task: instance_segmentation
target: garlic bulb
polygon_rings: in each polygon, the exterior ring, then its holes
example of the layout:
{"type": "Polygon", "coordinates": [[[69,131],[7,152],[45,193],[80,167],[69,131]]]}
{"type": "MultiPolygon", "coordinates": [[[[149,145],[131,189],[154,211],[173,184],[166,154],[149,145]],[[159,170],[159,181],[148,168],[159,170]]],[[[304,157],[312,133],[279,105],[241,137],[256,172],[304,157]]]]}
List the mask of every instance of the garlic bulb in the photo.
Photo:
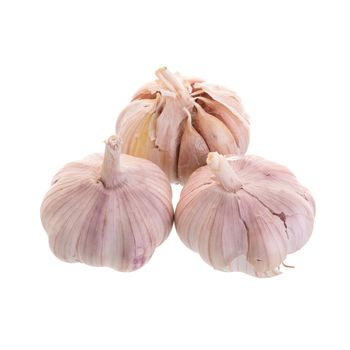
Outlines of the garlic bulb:
{"type": "Polygon", "coordinates": [[[166,239],[171,229],[173,222],[173,210],[171,200],[171,187],[166,176],[159,167],[149,161],[120,153],[121,149],[121,142],[118,136],[112,136],[106,141],[105,152],[104,156],[99,154],[91,155],[80,161],[67,164],[57,173],[53,179],[51,188],[44,198],[41,208],[41,217],[43,225],[48,234],[50,247],[57,257],[68,262],[80,262],[95,266],[108,266],[121,271],[130,271],[140,268],[150,259],[156,247],[166,239]]]}
{"type": "Polygon", "coordinates": [[[175,211],[175,223],[178,234],[184,243],[191,249],[199,253],[204,260],[215,268],[224,271],[240,271],[260,277],[272,276],[279,273],[279,267],[283,262],[287,254],[297,251],[308,241],[312,231],[315,212],[315,204],[309,191],[300,184],[292,173],[285,167],[256,156],[245,156],[241,157],[229,156],[225,157],[215,152],[208,155],[207,164],[194,172],[182,190],[180,200],[175,211]]]}
{"type": "Polygon", "coordinates": [[[217,151],[223,154],[234,154],[241,155],[246,152],[249,141],[249,122],[238,97],[231,91],[221,86],[209,84],[198,79],[186,79],[177,74],[172,74],[167,68],[163,67],[156,71],[157,80],[144,86],[135,95],[132,102],[123,110],[119,116],[116,128],[124,140],[123,152],[131,155],[148,159],[160,166],[172,182],[184,183],[194,170],[205,164],[208,152],[217,151]]]}

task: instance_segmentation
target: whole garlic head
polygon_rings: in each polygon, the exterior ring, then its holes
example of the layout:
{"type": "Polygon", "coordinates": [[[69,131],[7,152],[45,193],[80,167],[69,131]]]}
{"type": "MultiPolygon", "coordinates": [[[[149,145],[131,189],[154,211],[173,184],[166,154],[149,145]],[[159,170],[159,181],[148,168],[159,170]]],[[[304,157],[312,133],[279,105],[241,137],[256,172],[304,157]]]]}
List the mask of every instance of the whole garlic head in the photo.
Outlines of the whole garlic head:
{"type": "Polygon", "coordinates": [[[217,151],[223,154],[233,154],[242,155],[246,152],[249,141],[249,120],[238,97],[231,91],[224,87],[207,83],[199,79],[192,79],[184,78],[177,74],[172,74],[167,68],[163,67],[156,71],[157,80],[146,85],[136,93],[131,103],[120,113],[116,127],[117,131],[124,140],[123,152],[131,155],[148,159],[160,166],[172,182],[184,183],[194,170],[205,164],[208,152],[217,151]]]}
{"type": "Polygon", "coordinates": [[[51,188],[46,195],[41,206],[41,215],[42,223],[48,235],[50,247],[57,257],[67,262],[80,262],[95,266],[108,266],[121,271],[130,271],[140,268],[150,259],[156,247],[164,241],[170,232],[173,222],[173,210],[171,200],[172,195],[169,181],[160,168],[150,161],[127,155],[121,154],[121,140],[115,135],[106,140],[105,155],[97,154],[91,155],[80,161],[67,164],[54,176],[51,188]]]}
{"type": "Polygon", "coordinates": [[[207,164],[193,173],[184,187],[175,214],[175,223],[177,231],[182,241],[191,249],[199,253],[204,260],[215,268],[224,271],[240,271],[260,277],[274,276],[279,273],[279,268],[288,254],[299,250],[308,240],[312,232],[315,213],[315,203],[309,191],[298,182],[296,178],[288,169],[283,166],[256,156],[245,156],[241,157],[229,156],[225,157],[215,152],[208,155],[207,164]]]}

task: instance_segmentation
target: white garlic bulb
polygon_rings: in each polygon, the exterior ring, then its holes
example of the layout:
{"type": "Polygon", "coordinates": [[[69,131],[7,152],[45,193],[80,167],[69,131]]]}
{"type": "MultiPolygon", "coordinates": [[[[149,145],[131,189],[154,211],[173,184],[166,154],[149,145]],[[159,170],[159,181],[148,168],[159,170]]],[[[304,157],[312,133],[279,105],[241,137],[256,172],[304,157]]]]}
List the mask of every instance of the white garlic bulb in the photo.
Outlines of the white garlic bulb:
{"type": "Polygon", "coordinates": [[[184,187],[175,214],[175,223],[178,234],[184,243],[191,249],[199,253],[204,260],[215,268],[224,271],[240,271],[260,277],[266,277],[276,275],[287,254],[297,251],[307,242],[312,232],[315,212],[315,203],[309,191],[299,183],[294,175],[285,167],[256,156],[245,156],[241,157],[229,156],[225,157],[215,152],[208,155],[207,164],[193,173],[184,187]]]}
{"type": "Polygon", "coordinates": [[[184,78],[177,74],[172,74],[167,68],[163,67],[156,71],[157,80],[146,85],[136,93],[131,103],[120,113],[116,127],[117,131],[124,140],[123,152],[131,155],[148,159],[160,166],[172,182],[184,183],[194,170],[205,164],[208,152],[217,151],[223,154],[233,154],[242,155],[246,152],[249,141],[249,122],[246,114],[239,99],[233,92],[222,86],[209,84],[199,79],[192,79],[184,78]]]}
{"type": "Polygon", "coordinates": [[[41,217],[43,225],[48,234],[50,247],[57,257],[68,262],[81,262],[95,266],[108,266],[121,271],[130,271],[140,268],[150,259],[156,247],[164,241],[170,232],[173,222],[173,210],[171,200],[171,187],[166,176],[159,167],[147,160],[121,154],[121,142],[118,136],[112,136],[106,141],[105,154],[94,154],[80,161],[67,164],[57,173],[53,179],[51,188],[44,198],[41,208],[41,217]]]}

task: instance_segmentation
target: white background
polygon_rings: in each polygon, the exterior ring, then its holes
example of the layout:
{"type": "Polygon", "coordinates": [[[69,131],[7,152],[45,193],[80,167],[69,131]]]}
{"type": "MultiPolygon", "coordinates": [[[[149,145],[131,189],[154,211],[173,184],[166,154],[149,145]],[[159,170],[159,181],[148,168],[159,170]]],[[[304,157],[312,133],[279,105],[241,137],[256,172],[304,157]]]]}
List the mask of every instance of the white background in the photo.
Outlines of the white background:
{"type": "MultiPolygon", "coordinates": [[[[0,136],[1,148],[0,319],[0,349],[247,349],[349,349],[349,245],[349,175],[350,15],[347,1],[155,1],[0,1],[0,136]],[[108,268],[94,268],[80,264],[67,264],[56,259],[49,249],[46,235],[40,223],[39,207],[53,175],[63,164],[103,149],[103,140],[113,133],[117,116],[139,86],[154,78],[154,70],[163,65],[187,75],[196,75],[210,82],[226,85],[238,93],[251,117],[251,142],[248,153],[256,154],[287,165],[312,192],[318,206],[313,237],[302,250],[287,258],[286,262],[297,267],[271,279],[259,279],[239,273],[226,273],[215,271],[181,243],[174,230],[145,267],[136,272],[124,274],[108,268]]],[[[180,186],[174,186],[174,205],[179,195],[180,186]]]]}

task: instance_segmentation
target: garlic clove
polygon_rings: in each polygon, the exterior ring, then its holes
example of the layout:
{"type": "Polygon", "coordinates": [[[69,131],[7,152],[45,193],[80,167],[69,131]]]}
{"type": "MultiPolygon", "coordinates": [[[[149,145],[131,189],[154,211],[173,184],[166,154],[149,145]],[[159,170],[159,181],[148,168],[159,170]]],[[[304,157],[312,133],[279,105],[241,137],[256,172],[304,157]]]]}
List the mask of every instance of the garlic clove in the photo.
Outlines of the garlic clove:
{"type": "MultiPolygon", "coordinates": [[[[247,240],[246,229],[242,220],[238,220],[232,223],[230,219],[233,215],[239,216],[239,210],[236,198],[229,196],[222,198],[221,193],[212,190],[215,183],[211,181],[194,189],[188,188],[187,184],[181,193],[181,199],[176,208],[176,217],[182,219],[176,221],[176,228],[182,241],[191,249],[198,252],[205,261],[216,268],[225,270],[231,261],[242,254],[246,254],[247,248],[247,240]],[[217,215],[217,211],[212,208],[218,208],[223,215],[217,215]],[[210,190],[210,196],[207,195],[210,190]]],[[[195,172],[197,173],[206,167],[202,167],[195,172]]]]}
{"type": "Polygon", "coordinates": [[[136,124],[138,128],[135,132],[135,142],[131,143],[129,147],[130,153],[137,157],[146,158],[150,155],[149,149],[150,149],[152,145],[155,137],[156,120],[153,111],[150,112],[143,117],[143,120],[136,124]]]}
{"type": "Polygon", "coordinates": [[[210,151],[217,151],[224,154],[233,154],[237,153],[238,148],[233,135],[232,135],[227,127],[220,120],[209,114],[205,112],[203,108],[198,104],[196,104],[197,113],[194,114],[193,120],[193,124],[195,128],[202,136],[208,146],[210,151]]]}
{"type": "MultiPolygon", "coordinates": [[[[148,101],[142,100],[132,102],[134,108],[128,108],[127,113],[123,114],[123,118],[118,120],[116,128],[124,136],[127,141],[123,145],[123,152],[133,156],[148,159],[156,164],[161,165],[163,169],[168,173],[171,178],[176,178],[176,161],[168,155],[171,154],[171,150],[166,150],[157,145],[155,145],[157,132],[157,124],[160,120],[156,118],[156,109],[159,108],[158,99],[148,101]],[[145,101],[145,106],[143,103],[145,101]]],[[[174,148],[173,143],[169,146],[174,148]]],[[[159,136],[157,141],[159,141],[159,136]]]]}
{"type": "Polygon", "coordinates": [[[238,147],[237,149],[239,155],[243,155],[247,150],[249,143],[249,133],[247,133],[247,123],[242,121],[239,117],[222,104],[214,100],[208,98],[202,97],[197,98],[198,103],[202,106],[205,111],[219,119],[223,123],[224,123],[229,130],[233,136],[238,147]]]}
{"type": "Polygon", "coordinates": [[[253,156],[246,156],[245,159],[250,160],[246,165],[246,169],[250,170],[243,173],[247,182],[244,187],[245,191],[258,200],[263,205],[267,207],[272,213],[280,218],[288,228],[287,235],[289,236],[288,243],[288,253],[292,253],[298,250],[307,243],[311,235],[315,213],[315,203],[309,191],[304,187],[299,184],[295,176],[285,167],[275,163],[267,161],[259,157],[253,156]],[[259,164],[259,167],[254,167],[255,164],[259,164]],[[270,191],[265,191],[267,186],[270,191]]]}
{"type": "MultiPolygon", "coordinates": [[[[145,114],[153,113],[157,105],[158,100],[156,98],[154,99],[150,99],[136,100],[131,102],[128,106],[128,107],[123,110],[121,116],[118,120],[117,123],[117,127],[118,129],[124,127],[123,123],[126,122],[134,122],[135,120],[139,120],[143,118],[145,114]]],[[[123,144],[124,146],[124,142],[123,140],[123,144]]]]}
{"type": "Polygon", "coordinates": [[[293,214],[285,218],[285,225],[288,229],[287,228],[288,238],[288,254],[296,252],[304,246],[310,238],[313,229],[313,225],[314,219],[310,216],[305,216],[301,214],[293,214]]]}
{"type": "Polygon", "coordinates": [[[178,136],[182,127],[182,122],[186,119],[187,115],[180,104],[172,97],[164,97],[165,102],[164,107],[157,119],[156,126],[156,139],[154,143],[156,148],[152,154],[152,158],[150,160],[154,161],[158,158],[161,161],[158,163],[168,176],[172,182],[177,182],[177,162],[179,143],[178,136]],[[154,153],[161,155],[157,158],[153,156],[154,153]],[[169,123],[169,118],[173,122],[169,123]]]}
{"type": "MultiPolygon", "coordinates": [[[[238,220],[233,223],[226,219],[235,214],[239,216],[239,209],[236,198],[230,197],[223,197],[216,193],[215,200],[210,200],[211,205],[217,208],[216,212],[210,209],[203,213],[208,213],[208,217],[204,220],[202,225],[197,228],[199,230],[199,247],[198,251],[201,257],[209,264],[218,269],[226,271],[233,260],[246,253],[248,249],[248,242],[246,228],[242,220],[238,220]],[[216,215],[218,211],[223,215],[216,215]]],[[[192,238],[194,242],[196,240],[192,238]]]]}
{"type": "Polygon", "coordinates": [[[273,215],[267,208],[258,201],[243,190],[242,190],[237,193],[239,204],[239,208],[241,220],[245,223],[248,237],[248,242],[247,260],[254,268],[257,273],[268,272],[272,271],[283,262],[287,254],[287,237],[283,223],[278,217],[273,215]]]}
{"type": "Polygon", "coordinates": [[[184,123],[184,128],[181,139],[179,151],[178,162],[178,177],[180,182],[185,182],[188,177],[199,167],[206,163],[205,162],[209,149],[206,143],[202,137],[195,129],[192,125],[192,118],[189,112],[187,119],[184,123]]]}
{"type": "Polygon", "coordinates": [[[234,267],[229,267],[231,263],[241,256],[245,256],[248,250],[248,236],[245,224],[240,217],[239,206],[237,199],[232,196],[224,197],[224,202],[225,204],[222,212],[223,216],[216,215],[217,219],[221,217],[222,223],[222,236],[220,241],[220,229],[216,235],[218,241],[217,256],[222,256],[222,262],[219,264],[217,263],[218,268],[223,270],[232,269],[234,270],[234,267]],[[238,218],[233,223],[231,220],[232,216],[238,218]],[[220,247],[222,250],[222,254],[220,254],[220,247]]]}
{"type": "MultiPolygon", "coordinates": [[[[191,240],[191,245],[197,249],[202,258],[209,264],[213,264],[213,258],[215,261],[215,254],[212,253],[211,246],[212,235],[210,233],[210,228],[213,224],[215,217],[210,211],[211,205],[219,206],[221,199],[219,195],[213,194],[210,199],[210,204],[203,206],[203,212],[208,213],[208,215],[201,217],[199,221],[196,220],[194,223],[197,226],[191,226],[193,231],[189,237],[191,240]],[[197,239],[197,236],[200,236],[200,239],[197,239]]],[[[198,216],[195,217],[198,219],[198,216]]]]}
{"type": "Polygon", "coordinates": [[[197,82],[194,87],[201,89],[206,93],[214,100],[218,102],[226,107],[241,120],[241,122],[246,124],[249,123],[249,116],[245,113],[240,100],[236,94],[225,87],[218,85],[211,84],[204,82],[197,82]]]}
{"type": "Polygon", "coordinates": [[[145,154],[145,151],[140,150],[138,144],[142,144],[142,142],[146,142],[146,146],[150,141],[148,138],[144,136],[144,133],[149,131],[151,134],[152,130],[142,130],[145,128],[151,127],[150,122],[151,117],[155,111],[157,104],[157,100],[145,100],[139,101],[133,101],[123,115],[123,118],[119,119],[117,123],[116,128],[125,138],[125,142],[123,142],[123,151],[129,154],[137,157],[141,157],[140,153],[141,154],[145,154]]]}
{"type": "Polygon", "coordinates": [[[77,162],[69,163],[56,174],[53,180],[51,188],[44,199],[41,208],[41,216],[43,225],[48,234],[50,247],[57,257],[68,262],[81,262],[95,266],[108,266],[121,271],[132,271],[141,267],[150,259],[156,247],[166,239],[171,230],[173,219],[173,211],[171,201],[171,187],[165,174],[154,164],[147,160],[121,154],[121,140],[114,135],[106,141],[106,148],[104,156],[95,154],[77,162]]]}

